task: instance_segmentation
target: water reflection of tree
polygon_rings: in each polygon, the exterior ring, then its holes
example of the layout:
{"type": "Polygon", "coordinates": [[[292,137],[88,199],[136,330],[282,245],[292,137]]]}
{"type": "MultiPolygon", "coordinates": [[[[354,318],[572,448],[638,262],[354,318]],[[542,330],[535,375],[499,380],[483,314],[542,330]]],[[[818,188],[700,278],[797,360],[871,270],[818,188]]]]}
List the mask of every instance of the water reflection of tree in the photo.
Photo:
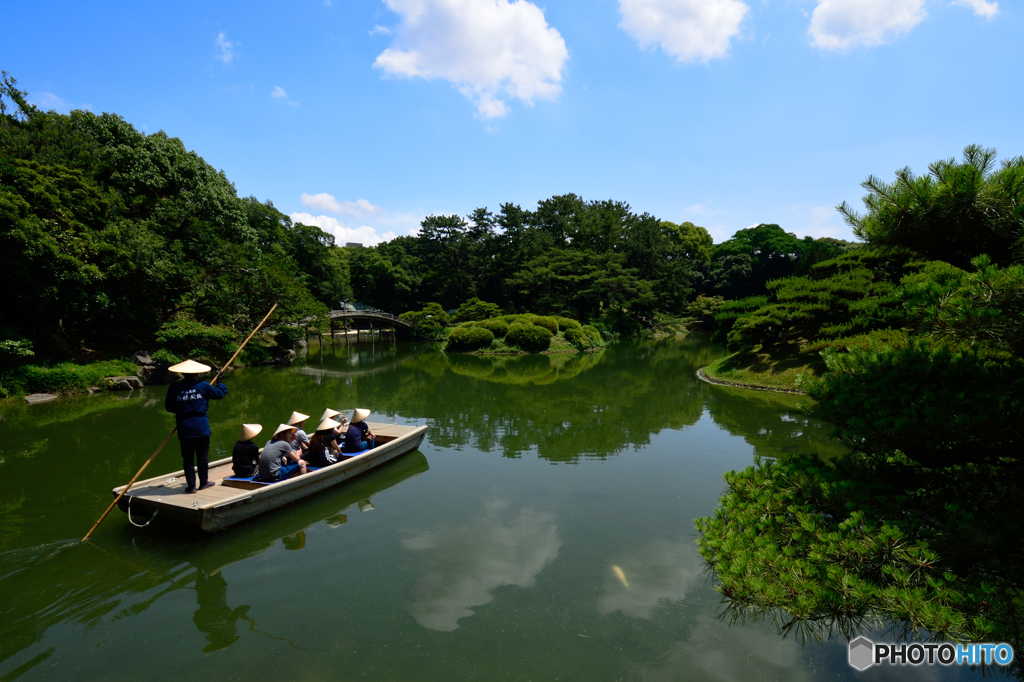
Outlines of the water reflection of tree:
{"type": "Polygon", "coordinates": [[[696,369],[720,351],[697,340],[639,344],[615,344],[599,355],[499,357],[423,353],[405,365],[413,371],[375,377],[371,383],[356,382],[362,401],[372,400],[383,406],[430,419],[430,443],[442,447],[457,448],[468,445],[484,451],[501,450],[505,456],[516,457],[535,448],[541,457],[555,461],[572,462],[581,457],[606,457],[648,443],[652,434],[693,424],[700,418],[705,387],[692,377],[696,369]]]}
{"type": "Polygon", "coordinates": [[[830,424],[809,417],[804,408],[808,398],[800,396],[718,387],[707,392],[705,404],[715,423],[730,433],[741,437],[753,447],[756,455],[772,457],[784,456],[788,454],[804,454],[817,453],[826,458],[846,452],[846,448],[837,443],[829,441],[830,424]]]}

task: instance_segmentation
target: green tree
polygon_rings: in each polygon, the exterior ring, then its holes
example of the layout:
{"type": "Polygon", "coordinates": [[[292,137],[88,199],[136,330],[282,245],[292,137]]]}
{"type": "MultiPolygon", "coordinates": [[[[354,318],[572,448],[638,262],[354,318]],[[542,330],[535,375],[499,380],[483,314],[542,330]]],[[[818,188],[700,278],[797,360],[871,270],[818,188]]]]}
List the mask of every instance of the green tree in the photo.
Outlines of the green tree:
{"type": "Polygon", "coordinates": [[[326,305],[348,291],[345,254],[319,228],[293,225],[269,203],[239,198],[226,177],[165,132],[145,136],[117,115],[75,111],[67,115],[41,111],[29,104],[13,78],[5,73],[0,84],[0,281],[10,293],[9,304],[0,314],[0,325],[11,339],[25,338],[42,360],[71,358],[86,348],[119,355],[153,343],[157,331],[168,322],[191,321],[207,326],[251,326],[275,301],[280,303],[278,320],[293,322],[324,314],[326,305]]]}
{"type": "Polygon", "coordinates": [[[987,254],[997,265],[1007,265],[1021,258],[1024,240],[1024,157],[1007,158],[996,169],[996,151],[969,144],[964,150],[961,163],[952,158],[931,163],[928,175],[917,176],[907,167],[897,171],[895,181],[887,183],[872,175],[861,185],[869,192],[863,199],[868,213],[860,215],[844,202],[838,208],[857,236],[875,247],[910,250],[932,260],[943,260],[965,269],[976,255],[987,254]]]}
{"type": "Polygon", "coordinates": [[[922,331],[941,339],[962,343],[983,350],[991,348],[1024,358],[1024,265],[1015,265],[1001,270],[982,254],[971,261],[974,272],[952,271],[946,281],[923,280],[906,287],[905,297],[908,305],[922,317],[922,331]]]}
{"type": "Polygon", "coordinates": [[[730,298],[739,298],[763,293],[766,283],[771,280],[790,276],[795,273],[806,246],[803,241],[774,224],[760,224],[736,232],[732,238],[713,247],[709,283],[715,293],[730,298]]]}
{"type": "Polygon", "coordinates": [[[461,304],[452,317],[452,321],[457,323],[482,320],[502,316],[501,308],[496,304],[488,303],[477,298],[473,298],[461,304]]]}
{"type": "Polygon", "coordinates": [[[469,235],[469,223],[457,215],[437,216],[432,214],[421,222],[420,237],[423,243],[423,261],[429,269],[424,275],[424,285],[447,307],[454,307],[476,294],[476,270],[478,251],[476,243],[469,235]]]}
{"type": "Polygon", "coordinates": [[[546,314],[560,314],[586,321],[597,318],[605,310],[648,309],[655,299],[650,282],[639,278],[636,271],[625,267],[625,256],[618,254],[598,254],[591,252],[566,249],[553,249],[527,263],[525,268],[508,280],[508,285],[515,293],[515,299],[521,308],[527,308],[546,314]]]}

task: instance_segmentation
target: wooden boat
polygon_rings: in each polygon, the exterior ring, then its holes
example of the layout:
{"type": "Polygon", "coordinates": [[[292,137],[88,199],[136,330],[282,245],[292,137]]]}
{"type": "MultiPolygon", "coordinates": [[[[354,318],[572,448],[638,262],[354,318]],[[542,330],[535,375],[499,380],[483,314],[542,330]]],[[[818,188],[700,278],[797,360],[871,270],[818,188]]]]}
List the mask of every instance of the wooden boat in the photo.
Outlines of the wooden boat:
{"type": "MultiPolygon", "coordinates": [[[[415,426],[369,423],[370,430],[376,435],[376,447],[337,463],[287,480],[270,484],[255,483],[243,480],[224,480],[233,477],[231,457],[210,462],[209,479],[217,485],[190,494],[185,492],[184,470],[137,482],[117,504],[135,522],[148,519],[155,514],[199,527],[206,531],[216,531],[335,485],[418,448],[425,437],[427,426],[415,426]]],[[[125,486],[112,489],[117,496],[125,486]]]]}

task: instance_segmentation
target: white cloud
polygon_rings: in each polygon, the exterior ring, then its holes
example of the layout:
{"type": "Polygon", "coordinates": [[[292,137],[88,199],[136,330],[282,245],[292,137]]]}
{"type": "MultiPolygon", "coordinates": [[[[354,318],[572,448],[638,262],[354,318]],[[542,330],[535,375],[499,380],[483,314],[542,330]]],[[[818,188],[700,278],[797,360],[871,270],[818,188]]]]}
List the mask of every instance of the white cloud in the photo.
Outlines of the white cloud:
{"type": "Polygon", "coordinates": [[[784,218],[780,223],[784,230],[791,232],[800,237],[809,236],[815,238],[829,237],[851,241],[855,240],[851,229],[844,221],[834,206],[816,206],[794,205],[787,208],[784,218]]]}
{"type": "Polygon", "coordinates": [[[707,216],[721,214],[726,212],[722,209],[712,207],[705,203],[696,203],[690,206],[683,207],[682,210],[685,214],[694,214],[702,216],[707,216]]]}
{"type": "Polygon", "coordinates": [[[37,92],[32,94],[29,98],[30,103],[44,110],[54,110],[63,111],[68,109],[68,104],[60,97],[50,92],[37,92]]]}
{"type": "Polygon", "coordinates": [[[384,0],[387,6],[403,18],[390,47],[379,55],[374,66],[391,75],[429,79],[442,78],[456,86],[462,94],[475,102],[479,115],[486,119],[503,116],[509,111],[503,99],[516,98],[530,105],[537,99],[553,100],[561,91],[562,70],[569,54],[566,45],[558,31],[547,24],[541,9],[526,0],[384,0]]]}
{"type": "Polygon", "coordinates": [[[452,631],[458,628],[460,619],[474,615],[473,607],[485,605],[493,600],[493,592],[504,584],[526,588],[532,587],[538,573],[557,557],[561,544],[554,516],[527,508],[516,514],[505,513],[506,504],[495,501],[486,505],[484,512],[458,528],[435,530],[402,541],[406,550],[425,552],[428,569],[415,587],[410,611],[420,625],[433,630],[452,631]]]}
{"type": "Polygon", "coordinates": [[[371,245],[390,240],[399,235],[414,235],[418,233],[423,216],[419,214],[409,213],[392,213],[382,207],[361,198],[354,201],[343,201],[328,193],[311,194],[303,193],[300,199],[303,205],[321,214],[319,215],[303,212],[291,213],[292,221],[318,226],[335,235],[337,242],[342,244],[349,240],[371,245]],[[344,217],[352,218],[357,222],[358,227],[350,227],[344,217]],[[327,213],[343,217],[341,221],[337,218],[322,213],[327,213]]]}
{"type": "Polygon", "coordinates": [[[271,93],[270,92],[271,97],[278,99],[285,99],[285,100],[289,106],[296,107],[301,105],[297,102],[289,99],[287,94],[285,90],[279,86],[275,86],[271,93]]]}
{"type": "Polygon", "coordinates": [[[822,49],[835,50],[851,48],[858,45],[875,46],[887,43],[910,31],[926,17],[923,0],[818,0],[818,5],[813,12],[809,31],[813,45],[822,49]]]}
{"type": "Polygon", "coordinates": [[[998,3],[985,0],[952,0],[952,4],[966,7],[974,11],[976,15],[985,17],[990,20],[998,13],[998,3]]]}
{"type": "Polygon", "coordinates": [[[228,65],[238,58],[238,54],[236,48],[236,43],[228,40],[224,31],[221,31],[217,36],[214,42],[214,46],[220,51],[213,56],[228,65]]]}
{"type": "Polygon", "coordinates": [[[379,25],[375,25],[373,29],[368,32],[370,36],[377,35],[392,35],[391,29],[387,27],[379,25]]]}
{"type": "Polygon", "coordinates": [[[348,227],[340,223],[337,218],[324,215],[315,216],[309,213],[297,212],[290,215],[292,222],[316,226],[335,237],[336,244],[343,247],[345,243],[352,242],[360,243],[366,246],[373,246],[381,242],[393,239],[398,235],[393,231],[386,231],[380,234],[375,227],[363,225],[356,227],[348,227]]]}
{"type": "Polygon", "coordinates": [[[321,193],[313,195],[304,192],[300,197],[303,205],[316,210],[343,215],[348,215],[359,218],[369,216],[380,216],[387,215],[386,211],[380,207],[372,204],[365,199],[359,199],[354,202],[346,201],[338,201],[334,196],[327,193],[321,193]]]}
{"type": "Polygon", "coordinates": [[[643,47],[658,45],[678,60],[684,62],[706,62],[711,59],[724,57],[728,52],[731,39],[739,33],[741,23],[749,11],[749,6],[740,0],[618,0],[622,17],[621,27],[643,47]]]}

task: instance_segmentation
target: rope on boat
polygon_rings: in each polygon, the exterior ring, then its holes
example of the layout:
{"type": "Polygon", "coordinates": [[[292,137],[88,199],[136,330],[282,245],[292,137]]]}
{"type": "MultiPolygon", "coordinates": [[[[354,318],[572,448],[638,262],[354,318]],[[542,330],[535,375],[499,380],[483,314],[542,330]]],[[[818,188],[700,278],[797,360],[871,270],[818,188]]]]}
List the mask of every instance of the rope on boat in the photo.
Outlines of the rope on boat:
{"type": "Polygon", "coordinates": [[[132,518],[130,509],[133,496],[129,496],[127,510],[128,515],[128,519],[132,525],[141,528],[145,528],[152,523],[152,522],[158,515],[160,510],[156,509],[150,518],[146,523],[142,524],[136,523],[132,518]]]}

